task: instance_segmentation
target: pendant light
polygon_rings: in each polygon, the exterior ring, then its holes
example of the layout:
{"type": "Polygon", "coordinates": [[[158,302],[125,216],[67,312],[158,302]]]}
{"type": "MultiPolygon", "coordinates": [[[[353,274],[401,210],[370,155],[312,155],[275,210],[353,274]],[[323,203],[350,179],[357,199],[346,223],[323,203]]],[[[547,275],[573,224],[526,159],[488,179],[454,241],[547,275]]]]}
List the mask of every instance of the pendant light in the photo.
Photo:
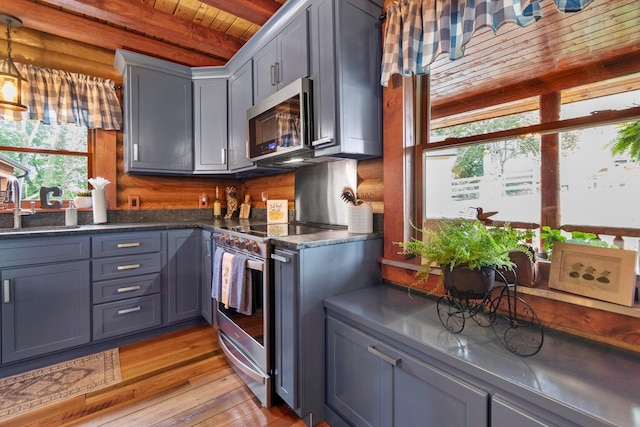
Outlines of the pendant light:
{"type": "Polygon", "coordinates": [[[22,104],[22,86],[25,81],[16,67],[11,57],[11,27],[19,27],[23,24],[19,18],[5,14],[0,14],[0,22],[5,22],[7,26],[6,34],[7,36],[7,56],[4,62],[0,67],[0,109],[7,109],[15,111],[27,111],[27,107],[22,104]]]}

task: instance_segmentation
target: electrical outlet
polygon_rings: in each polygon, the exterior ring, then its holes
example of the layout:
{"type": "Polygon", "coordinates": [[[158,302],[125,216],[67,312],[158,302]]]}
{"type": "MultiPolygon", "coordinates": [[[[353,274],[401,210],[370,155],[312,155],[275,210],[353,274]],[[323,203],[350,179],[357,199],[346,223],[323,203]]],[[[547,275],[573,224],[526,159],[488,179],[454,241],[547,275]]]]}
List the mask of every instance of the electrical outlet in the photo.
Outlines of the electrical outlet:
{"type": "Polygon", "coordinates": [[[129,195],[128,198],[128,205],[130,210],[139,210],[140,208],[140,197],[137,195],[129,195]]]}
{"type": "Polygon", "coordinates": [[[206,193],[201,193],[199,199],[199,207],[202,208],[207,208],[208,206],[208,197],[206,193]]]}

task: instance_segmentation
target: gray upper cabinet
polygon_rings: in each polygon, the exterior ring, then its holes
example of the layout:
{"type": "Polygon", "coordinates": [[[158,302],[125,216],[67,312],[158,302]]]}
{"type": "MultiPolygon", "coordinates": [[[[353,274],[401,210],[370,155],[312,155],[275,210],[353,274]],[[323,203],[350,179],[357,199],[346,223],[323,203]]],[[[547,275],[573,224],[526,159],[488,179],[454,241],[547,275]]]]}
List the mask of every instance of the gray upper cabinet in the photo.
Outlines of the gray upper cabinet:
{"type": "Polygon", "coordinates": [[[300,77],[305,77],[309,75],[309,66],[308,21],[307,12],[305,11],[299,15],[279,33],[277,37],[273,39],[256,54],[253,58],[254,72],[254,97],[256,103],[260,101],[300,77]]]}
{"type": "Polygon", "coordinates": [[[382,4],[366,0],[319,0],[313,2],[310,12],[311,77],[313,81],[314,125],[316,156],[336,156],[356,158],[378,157],[382,155],[382,92],[380,84],[381,40],[379,16],[382,4]]]}
{"type": "Polygon", "coordinates": [[[229,122],[229,140],[228,167],[229,171],[233,171],[244,170],[255,167],[253,162],[249,161],[247,151],[248,130],[247,123],[247,111],[253,104],[252,75],[252,62],[248,61],[234,73],[229,79],[229,96],[228,100],[229,122]]]}
{"type": "Polygon", "coordinates": [[[193,98],[190,68],[126,51],[116,50],[115,67],[123,74],[124,88],[124,152],[125,172],[147,174],[192,174],[194,166],[193,161],[193,98]]]}
{"type": "Polygon", "coordinates": [[[194,133],[194,174],[216,172],[227,172],[227,78],[213,78],[193,81],[194,113],[193,121],[194,133]]]}

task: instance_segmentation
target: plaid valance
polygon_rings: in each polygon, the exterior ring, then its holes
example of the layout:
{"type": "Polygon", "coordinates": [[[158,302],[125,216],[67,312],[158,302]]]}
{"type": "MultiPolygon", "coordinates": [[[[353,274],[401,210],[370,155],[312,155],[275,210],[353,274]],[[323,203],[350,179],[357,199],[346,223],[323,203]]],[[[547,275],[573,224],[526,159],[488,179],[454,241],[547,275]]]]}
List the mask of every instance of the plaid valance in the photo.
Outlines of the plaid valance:
{"type": "Polygon", "coordinates": [[[28,119],[39,120],[46,124],[61,123],[72,123],[92,129],[99,128],[107,130],[119,130],[122,126],[122,110],[117,97],[113,80],[92,77],[80,74],[16,63],[17,67],[23,78],[27,79],[27,84],[23,86],[22,101],[28,108],[27,112],[22,113],[4,110],[4,118],[16,120],[28,119]]]}
{"type": "MultiPolygon", "coordinates": [[[[440,53],[448,53],[451,61],[463,56],[465,47],[476,31],[484,27],[490,27],[495,34],[503,24],[512,23],[523,27],[531,24],[542,17],[541,0],[400,0],[388,5],[386,13],[387,20],[383,55],[381,84],[386,87],[390,78],[395,73],[405,76],[428,73],[430,65],[440,53]]],[[[584,8],[594,0],[554,0],[559,12],[577,12],[584,8]]]]}

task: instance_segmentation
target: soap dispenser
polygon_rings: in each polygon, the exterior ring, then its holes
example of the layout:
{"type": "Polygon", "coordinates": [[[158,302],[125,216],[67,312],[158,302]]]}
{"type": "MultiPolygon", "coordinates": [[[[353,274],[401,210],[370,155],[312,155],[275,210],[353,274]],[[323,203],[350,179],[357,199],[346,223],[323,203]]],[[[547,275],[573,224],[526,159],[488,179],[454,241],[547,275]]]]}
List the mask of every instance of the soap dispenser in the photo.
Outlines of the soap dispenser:
{"type": "Polygon", "coordinates": [[[68,226],[76,226],[77,224],[77,209],[74,204],[75,203],[71,200],[69,201],[69,205],[65,210],[65,225],[68,226]]]}

